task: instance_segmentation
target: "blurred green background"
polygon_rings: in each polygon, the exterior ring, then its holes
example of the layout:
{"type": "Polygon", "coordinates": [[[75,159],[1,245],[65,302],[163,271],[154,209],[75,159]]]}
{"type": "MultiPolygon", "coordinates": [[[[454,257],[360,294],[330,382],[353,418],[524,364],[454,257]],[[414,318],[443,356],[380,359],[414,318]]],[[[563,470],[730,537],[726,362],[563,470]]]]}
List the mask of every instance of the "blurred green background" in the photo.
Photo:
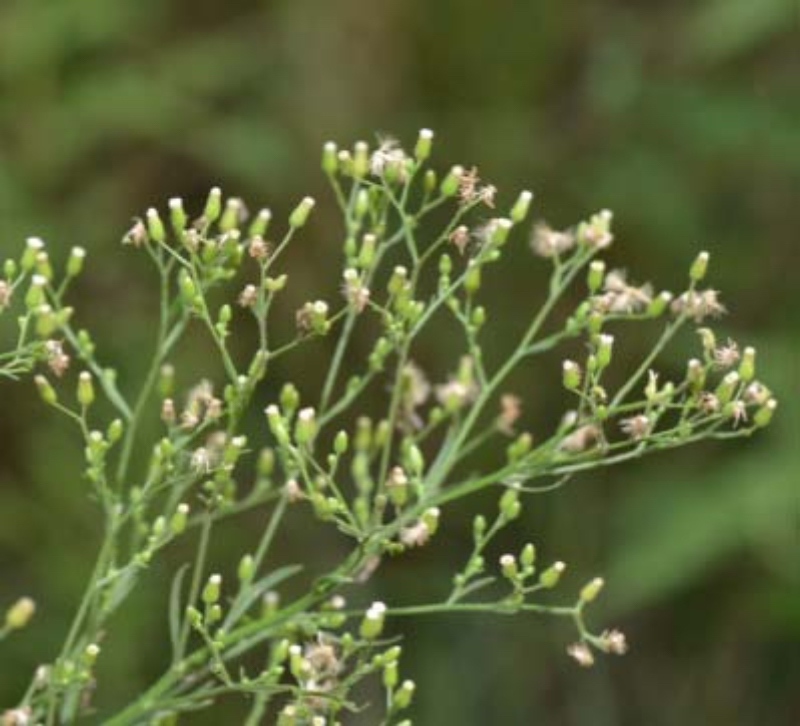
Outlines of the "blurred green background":
{"type": "MultiPolygon", "coordinates": [[[[0,6],[0,253],[16,254],[28,234],[43,236],[55,251],[80,243],[90,251],[89,271],[79,288],[84,322],[94,326],[122,376],[141,369],[151,333],[153,281],[118,242],[132,215],[175,194],[197,205],[211,184],[282,214],[304,193],[324,197],[317,150],[330,137],[345,144],[386,131],[410,142],[421,125],[437,130],[436,160],[477,164],[508,204],[523,185],[537,192],[537,215],[564,226],[603,206],[616,210],[617,244],[611,256],[644,278],[677,288],[696,249],[712,251],[713,278],[731,312],[720,331],[759,350],[760,373],[783,401],[774,427],[753,440],[710,444],[578,479],[556,494],[533,499],[514,536],[543,542],[545,557],[565,559],[580,578],[603,572],[610,584],[595,621],[620,625],[633,644],[629,655],[581,672],[563,655],[573,631],[563,623],[539,619],[443,618],[407,623],[405,673],[419,682],[415,722],[426,725],[543,724],[558,726],[717,724],[789,726],[800,722],[800,538],[798,230],[800,226],[800,37],[797,0],[703,0],[671,3],[441,0],[277,0],[5,0],[0,6]]],[[[40,603],[35,625],[0,648],[0,704],[13,705],[34,666],[52,656],[79,596],[98,539],[99,520],[77,474],[80,452],[69,430],[39,407],[29,386],[12,386],[0,383],[0,604],[27,593],[40,603]]],[[[152,679],[163,648],[165,593],[156,587],[116,618],[116,656],[109,655],[100,703],[115,704],[152,679]]],[[[469,541],[454,509],[436,545],[397,564],[374,587],[393,601],[442,591],[469,541]]],[[[518,264],[508,264],[488,292],[499,349],[541,291],[543,268],[518,244],[518,264]]],[[[329,203],[291,257],[292,278],[300,290],[329,290],[342,236],[329,203]]],[[[563,402],[528,373],[514,381],[535,420],[555,416],[563,402]]],[[[320,548],[301,519],[283,544],[311,555],[320,548]]],[[[263,524],[258,517],[232,532],[225,551],[240,552],[263,524]]],[[[440,344],[420,354],[445,366],[460,353],[440,344]]],[[[187,723],[237,723],[239,705],[229,710],[187,723]]],[[[301,369],[275,373],[315,380],[311,355],[301,369]]],[[[678,370],[692,341],[665,363],[678,370]]],[[[458,506],[464,517],[480,508],[477,499],[458,506]]],[[[645,334],[629,342],[635,352],[648,344],[645,334]]]]}

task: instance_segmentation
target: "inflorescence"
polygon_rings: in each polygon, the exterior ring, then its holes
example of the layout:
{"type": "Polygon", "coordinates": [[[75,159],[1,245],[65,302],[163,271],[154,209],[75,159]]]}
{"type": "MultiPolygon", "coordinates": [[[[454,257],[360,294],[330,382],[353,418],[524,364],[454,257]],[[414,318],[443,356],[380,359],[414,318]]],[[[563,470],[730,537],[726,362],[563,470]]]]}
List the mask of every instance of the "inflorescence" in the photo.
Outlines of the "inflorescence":
{"type": "MultiPolygon", "coordinates": [[[[674,381],[657,368],[660,354],[682,328],[703,325],[725,312],[717,291],[703,287],[710,256],[703,251],[690,266],[685,290],[675,294],[632,281],[622,270],[607,270],[601,255],[614,241],[611,212],[602,211],[569,229],[556,230],[539,220],[529,234],[530,249],[550,267],[550,284],[526,328],[498,366],[487,365],[481,344],[492,317],[481,301],[481,284],[525,230],[534,195],[524,190],[504,213],[496,187],[480,179],[477,168],[457,165],[440,174],[428,166],[434,133],[423,129],[410,153],[395,141],[323,149],[322,164],[343,219],[340,297],[326,300],[310,297],[294,314],[295,336],[277,340],[271,321],[291,278],[280,266],[282,255],[316,210],[313,198],[301,200],[278,231],[267,208],[250,215],[243,202],[214,188],[196,219],[174,198],[163,213],[151,207],[122,240],[153,261],[161,292],[152,362],[142,382],[121,380],[65,301],[72,282],[82,271],[87,253],[76,247],[58,274],[41,239],[30,237],[20,258],[6,260],[0,282],[0,311],[17,314],[16,342],[0,355],[0,375],[15,380],[31,374],[43,401],[77,427],[83,441],[86,480],[105,518],[105,537],[80,607],[58,655],[37,670],[20,704],[5,713],[3,724],[70,723],[91,712],[94,688],[103,688],[101,636],[134,587],[146,586],[148,565],[177,538],[196,537],[196,559],[173,580],[167,619],[172,653],[161,678],[106,720],[106,724],[171,723],[178,713],[210,705],[229,693],[250,699],[249,725],[271,712],[280,726],[338,724],[342,713],[358,708],[352,689],[373,675],[385,692],[384,724],[403,724],[416,687],[399,676],[400,647],[393,638],[395,619],[438,613],[539,613],[567,619],[578,634],[566,651],[580,666],[592,666],[598,653],[625,654],[627,641],[617,629],[589,630],[585,614],[605,584],[595,577],[560,604],[551,598],[564,590],[565,563],[545,560],[531,541],[514,552],[491,553],[497,534],[519,520],[525,495],[555,489],[575,474],[705,439],[747,436],[770,423],[777,401],[756,376],[756,352],[698,326],[698,353],[674,381]],[[439,602],[407,603],[360,602],[360,586],[393,557],[431,544],[451,502],[489,487],[498,490],[497,512],[477,515],[471,525],[471,552],[439,602]],[[278,563],[272,544],[289,508],[303,509],[353,542],[348,554],[334,570],[309,580],[304,594],[284,602],[282,584],[301,575],[299,563],[278,563]],[[523,430],[524,399],[505,385],[520,364],[570,341],[584,341],[587,352],[550,372],[564,384],[567,411],[549,432],[523,430]],[[269,513],[263,534],[231,574],[213,571],[208,545],[219,521],[256,508],[269,513]],[[301,391],[292,381],[276,386],[271,374],[275,361],[323,336],[332,339],[332,354],[320,391],[301,391]],[[446,380],[433,381],[414,359],[420,338],[439,317],[452,320],[464,340],[446,380]],[[201,380],[182,385],[171,361],[184,337],[205,332],[219,359],[201,380]],[[627,325],[650,322],[663,326],[657,342],[630,372],[615,361],[627,325]],[[361,329],[378,330],[361,365],[344,370],[361,329]],[[249,320],[253,344],[245,358],[229,342],[249,320]],[[382,415],[366,416],[362,402],[388,390],[382,415]],[[152,439],[142,420],[155,410],[162,430],[152,439]],[[240,662],[255,652],[264,666],[250,674],[240,662]],[[263,410],[263,424],[252,430],[245,414],[263,410]],[[264,381],[280,394],[265,401],[264,381]]],[[[8,608],[0,637],[25,627],[34,615],[34,601],[24,597],[8,608]]]]}

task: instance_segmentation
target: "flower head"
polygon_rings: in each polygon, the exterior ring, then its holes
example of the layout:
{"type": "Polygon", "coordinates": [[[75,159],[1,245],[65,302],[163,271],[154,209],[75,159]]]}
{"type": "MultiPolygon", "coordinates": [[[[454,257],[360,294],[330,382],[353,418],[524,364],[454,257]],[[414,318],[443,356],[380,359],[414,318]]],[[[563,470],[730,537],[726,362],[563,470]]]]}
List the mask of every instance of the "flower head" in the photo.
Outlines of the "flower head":
{"type": "Polygon", "coordinates": [[[534,226],[531,238],[531,247],[535,254],[547,258],[559,256],[573,248],[575,244],[575,238],[573,233],[569,231],[559,231],[553,229],[545,223],[540,223],[534,226]]]}

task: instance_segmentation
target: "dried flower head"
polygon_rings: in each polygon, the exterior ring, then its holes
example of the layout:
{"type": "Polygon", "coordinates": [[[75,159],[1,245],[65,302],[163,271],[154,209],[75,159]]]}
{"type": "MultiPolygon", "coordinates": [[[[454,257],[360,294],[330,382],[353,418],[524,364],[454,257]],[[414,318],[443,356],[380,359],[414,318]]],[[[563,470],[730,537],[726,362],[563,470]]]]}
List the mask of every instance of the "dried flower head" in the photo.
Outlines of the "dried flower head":
{"type": "Polygon", "coordinates": [[[400,541],[407,547],[415,547],[422,546],[429,541],[431,534],[430,529],[426,523],[420,519],[413,524],[402,529],[400,533],[400,541]]]}
{"type": "Polygon", "coordinates": [[[715,348],[713,352],[713,357],[715,366],[722,369],[731,367],[739,361],[740,355],[738,344],[729,338],[726,345],[715,348]]]}
{"type": "Polygon", "coordinates": [[[772,395],[770,389],[758,381],[754,381],[748,385],[743,394],[744,401],[749,404],[762,406],[765,405],[772,395]]]}
{"type": "Polygon", "coordinates": [[[238,302],[240,306],[247,308],[252,308],[256,303],[258,299],[258,291],[255,285],[249,284],[243,288],[238,297],[238,302]]]}
{"type": "Polygon", "coordinates": [[[600,641],[603,648],[606,652],[618,655],[624,655],[628,650],[628,645],[625,635],[619,630],[613,629],[604,631],[600,637],[600,641]]]}
{"type": "Polygon", "coordinates": [[[683,314],[699,323],[709,317],[718,317],[726,312],[724,307],[719,300],[719,292],[710,289],[702,291],[686,291],[672,302],[672,311],[677,314],[683,314]]]}
{"type": "Polygon", "coordinates": [[[248,247],[248,252],[251,257],[258,260],[263,260],[268,257],[270,250],[269,244],[261,235],[257,235],[250,239],[248,247]]]}
{"type": "Polygon", "coordinates": [[[295,503],[301,500],[303,496],[302,488],[296,479],[291,478],[286,481],[284,488],[287,500],[291,503],[295,503]]]}
{"type": "Polygon", "coordinates": [[[553,229],[545,223],[539,223],[534,226],[531,239],[531,247],[535,254],[547,258],[560,256],[574,247],[575,243],[575,238],[573,233],[569,231],[558,231],[553,229]]]}
{"type": "Polygon", "coordinates": [[[634,313],[643,310],[652,302],[653,296],[652,286],[648,284],[637,286],[629,285],[626,280],[626,273],[621,270],[614,270],[608,273],[604,281],[604,293],[596,296],[592,299],[592,305],[596,310],[606,313],[634,313]]]}
{"type": "Polygon", "coordinates": [[[144,223],[141,219],[136,219],[133,225],[124,236],[122,240],[123,244],[128,244],[138,248],[147,241],[148,236],[146,227],[144,223]]]}
{"type": "Polygon", "coordinates": [[[744,422],[747,422],[748,419],[746,403],[742,400],[737,400],[730,403],[730,416],[734,426],[737,427],[744,422]]]}
{"type": "Polygon", "coordinates": [[[0,280],[0,312],[10,303],[12,295],[12,290],[10,285],[4,280],[0,280]]]}
{"type": "Polygon", "coordinates": [[[513,435],[514,431],[514,425],[521,415],[521,400],[518,396],[508,393],[501,395],[500,402],[500,413],[497,420],[497,426],[500,431],[507,435],[513,435]]]}
{"type": "Polygon", "coordinates": [[[378,147],[373,153],[370,158],[370,173],[375,176],[382,177],[386,175],[389,171],[397,177],[398,181],[405,181],[406,175],[406,165],[407,155],[396,140],[387,137],[382,139],[378,147]]]}
{"type": "Polygon", "coordinates": [[[52,340],[48,340],[45,344],[45,350],[47,365],[56,376],[61,377],[70,365],[70,357],[63,351],[63,345],[60,341],[52,340]]]}
{"type": "Polygon", "coordinates": [[[570,644],[567,649],[568,655],[576,661],[581,667],[588,668],[594,665],[594,657],[589,646],[582,642],[570,644]]]}
{"type": "Polygon", "coordinates": [[[464,254],[471,238],[471,234],[469,228],[465,225],[458,225],[449,236],[449,241],[455,246],[461,255],[464,254]]]}
{"type": "Polygon", "coordinates": [[[417,412],[418,408],[425,404],[431,394],[431,386],[423,370],[411,360],[404,367],[400,381],[402,389],[400,402],[402,415],[401,420],[401,426],[407,429],[415,429],[421,427],[423,423],[417,412]]]}
{"type": "Polygon", "coordinates": [[[620,423],[620,427],[624,434],[635,440],[640,440],[644,438],[649,434],[651,427],[651,419],[646,415],[641,414],[623,419],[620,423]]]}
{"type": "Polygon", "coordinates": [[[581,426],[571,433],[563,438],[559,445],[559,449],[568,453],[578,453],[587,449],[597,443],[601,435],[601,430],[596,424],[592,423],[581,426]]]}

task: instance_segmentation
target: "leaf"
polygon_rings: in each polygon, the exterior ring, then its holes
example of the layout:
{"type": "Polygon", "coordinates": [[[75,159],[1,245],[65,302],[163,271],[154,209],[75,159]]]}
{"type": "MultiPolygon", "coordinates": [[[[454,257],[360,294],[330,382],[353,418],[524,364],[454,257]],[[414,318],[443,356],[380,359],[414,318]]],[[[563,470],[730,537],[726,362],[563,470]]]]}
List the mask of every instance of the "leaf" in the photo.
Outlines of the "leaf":
{"type": "Polygon", "coordinates": [[[171,586],[168,611],[170,637],[173,653],[177,652],[180,640],[182,607],[181,606],[181,593],[182,585],[190,564],[186,563],[178,569],[173,578],[171,586]]]}

